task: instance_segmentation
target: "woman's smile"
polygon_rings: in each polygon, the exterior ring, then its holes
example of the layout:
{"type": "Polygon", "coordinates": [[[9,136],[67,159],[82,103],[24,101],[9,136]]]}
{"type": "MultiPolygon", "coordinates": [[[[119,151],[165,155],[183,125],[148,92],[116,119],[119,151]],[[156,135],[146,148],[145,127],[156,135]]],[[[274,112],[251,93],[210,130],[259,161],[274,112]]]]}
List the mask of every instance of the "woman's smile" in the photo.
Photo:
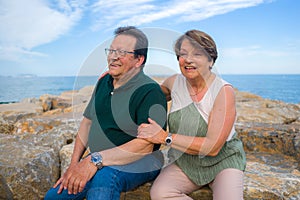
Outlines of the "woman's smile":
{"type": "Polygon", "coordinates": [[[184,66],[184,69],[189,70],[196,70],[197,68],[198,67],[190,66],[184,66]]]}

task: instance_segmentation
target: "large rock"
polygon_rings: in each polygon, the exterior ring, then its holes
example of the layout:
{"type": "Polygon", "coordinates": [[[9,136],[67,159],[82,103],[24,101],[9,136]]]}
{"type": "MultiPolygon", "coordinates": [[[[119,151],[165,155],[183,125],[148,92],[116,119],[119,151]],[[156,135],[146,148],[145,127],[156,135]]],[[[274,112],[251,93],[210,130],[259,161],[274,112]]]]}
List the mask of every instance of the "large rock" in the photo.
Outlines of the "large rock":
{"type": "Polygon", "coordinates": [[[300,125],[297,124],[293,125],[265,124],[267,123],[240,123],[236,126],[239,136],[243,142],[245,151],[250,152],[266,152],[270,154],[274,154],[278,153],[290,156],[297,160],[299,163],[299,170],[300,168],[300,125]]]}
{"type": "Polygon", "coordinates": [[[300,124],[300,104],[293,104],[285,103],[281,101],[276,101],[272,100],[264,99],[259,96],[246,92],[236,91],[237,118],[238,122],[255,122],[259,123],[280,124],[300,124]]]}
{"type": "MultiPolygon", "coordinates": [[[[0,134],[0,145],[1,150],[0,165],[0,199],[41,199],[45,193],[55,182],[68,166],[73,148],[73,142],[84,110],[93,90],[93,85],[77,91],[67,91],[58,96],[51,96],[51,108],[42,109],[42,99],[27,99],[19,103],[0,105],[0,134]],[[52,107],[56,102],[56,106],[52,107]]],[[[238,117],[237,130],[246,150],[248,163],[245,174],[245,184],[244,193],[245,199],[299,199],[299,184],[300,142],[299,127],[300,105],[267,100],[249,93],[237,91],[237,107],[238,117]]],[[[150,199],[149,194],[151,183],[147,183],[135,190],[121,194],[128,199],[150,199]]],[[[207,187],[189,194],[195,199],[212,199],[211,189],[207,187]]]]}
{"type": "Polygon", "coordinates": [[[37,134],[25,133],[21,135],[14,135],[0,134],[1,139],[0,142],[1,153],[0,162],[1,186],[3,193],[1,193],[1,199],[6,199],[12,195],[14,199],[42,199],[45,193],[60,176],[60,171],[59,152],[62,147],[67,144],[73,142],[76,132],[74,128],[74,124],[71,123],[54,128],[46,134],[37,134]]]}
{"type": "Polygon", "coordinates": [[[41,104],[44,112],[51,110],[58,109],[62,109],[67,108],[71,106],[72,106],[72,99],[70,98],[64,98],[53,95],[51,95],[45,94],[47,95],[42,95],[40,98],[41,104]]]}
{"type": "MultiPolygon", "coordinates": [[[[272,166],[258,162],[248,161],[244,179],[244,200],[293,200],[300,199],[300,171],[293,169],[283,168],[272,166]]],[[[122,194],[122,197],[126,197],[126,199],[135,200],[145,199],[146,200],[150,200],[149,191],[152,183],[147,183],[135,189],[122,194]]],[[[188,195],[196,200],[213,200],[212,192],[207,186],[188,195]]]]}
{"type": "MultiPolygon", "coordinates": [[[[245,171],[244,184],[244,200],[277,200],[289,200],[300,199],[300,169],[299,165],[300,161],[298,152],[299,150],[298,146],[294,146],[290,144],[299,144],[299,138],[294,136],[299,135],[298,129],[290,125],[277,126],[265,124],[251,124],[239,124],[237,130],[243,141],[252,148],[245,148],[247,156],[247,166],[245,171]],[[289,144],[291,146],[286,149],[289,144]]],[[[152,183],[147,183],[135,189],[122,194],[122,198],[133,200],[137,200],[141,199],[150,200],[149,191],[152,183]]],[[[61,169],[63,174],[70,162],[70,157],[73,150],[73,144],[70,144],[63,147],[60,153],[60,159],[63,164],[61,169]]],[[[196,200],[201,199],[212,200],[212,192],[207,186],[190,194],[191,197],[196,200]]]]}
{"type": "Polygon", "coordinates": [[[13,199],[34,199],[41,199],[46,191],[52,184],[59,175],[59,160],[53,148],[49,147],[39,146],[27,142],[23,142],[21,138],[20,138],[7,135],[2,137],[0,147],[2,152],[0,162],[1,167],[0,171],[2,176],[1,187],[6,188],[5,192],[1,198],[5,199],[13,194],[13,199]]]}
{"type": "Polygon", "coordinates": [[[254,162],[248,161],[244,180],[245,184],[244,191],[244,199],[255,200],[259,199],[264,200],[276,200],[274,199],[283,200],[293,200],[300,199],[300,174],[299,170],[286,168],[282,168],[273,166],[266,163],[254,162]]]}
{"type": "Polygon", "coordinates": [[[67,169],[71,161],[71,157],[73,152],[74,147],[74,143],[72,143],[67,145],[66,145],[62,147],[59,153],[60,161],[61,161],[60,176],[62,176],[65,172],[67,169]]]}
{"type": "Polygon", "coordinates": [[[42,109],[41,105],[34,103],[30,103],[24,102],[26,103],[19,102],[21,103],[2,104],[0,104],[0,121],[4,122],[5,121],[8,123],[14,123],[21,119],[34,117],[42,113],[42,109]]]}

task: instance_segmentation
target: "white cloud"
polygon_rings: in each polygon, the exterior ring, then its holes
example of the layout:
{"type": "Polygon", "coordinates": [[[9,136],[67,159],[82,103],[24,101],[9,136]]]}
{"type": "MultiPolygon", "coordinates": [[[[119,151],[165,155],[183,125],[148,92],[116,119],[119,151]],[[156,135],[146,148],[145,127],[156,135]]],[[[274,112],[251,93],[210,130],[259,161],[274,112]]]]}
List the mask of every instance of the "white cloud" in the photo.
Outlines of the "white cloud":
{"type": "Polygon", "coordinates": [[[238,9],[258,5],[268,0],[170,0],[163,1],[157,0],[109,0],[96,0],[92,3],[88,4],[88,0],[32,0],[28,1],[12,0],[0,0],[0,59],[5,60],[14,60],[28,56],[46,56],[39,52],[32,52],[33,48],[56,40],[70,31],[83,17],[84,12],[89,11],[84,14],[89,15],[93,23],[92,28],[94,30],[113,29],[121,25],[134,25],[138,26],[164,19],[171,19],[176,22],[197,21],[202,20],[216,15],[223,14],[238,9]]]}
{"type": "Polygon", "coordinates": [[[0,59],[13,61],[17,61],[21,62],[24,61],[24,55],[26,58],[25,60],[27,60],[32,57],[45,57],[48,55],[38,52],[33,51],[25,50],[27,49],[12,46],[6,47],[1,47],[0,45],[0,59]]]}
{"type": "Polygon", "coordinates": [[[182,17],[180,17],[180,20],[185,21],[197,21],[205,19],[214,16],[227,13],[238,9],[250,7],[255,6],[259,4],[265,2],[262,0],[221,0],[211,1],[207,0],[205,1],[201,1],[201,4],[197,2],[197,3],[194,1],[188,2],[188,6],[186,8],[186,12],[184,12],[182,17]]]}
{"type": "Polygon", "coordinates": [[[155,1],[151,0],[142,0],[138,1],[134,0],[127,0],[126,2],[123,0],[112,0],[108,1],[104,0],[100,0],[92,5],[92,10],[94,21],[92,29],[95,30],[101,29],[109,27],[110,28],[115,28],[118,24],[122,24],[139,25],[130,21],[138,16],[138,20],[142,18],[141,13],[147,13],[156,9],[157,7],[157,1],[154,6],[155,1]]]}
{"type": "Polygon", "coordinates": [[[82,15],[83,7],[86,1],[58,0],[53,4],[44,0],[18,1],[20,0],[1,0],[0,3],[0,48],[0,59],[15,59],[25,54],[36,55],[44,55],[37,52],[31,52],[31,49],[40,45],[48,43],[53,41],[69,31],[80,19],[82,15]]]}
{"type": "Polygon", "coordinates": [[[146,0],[138,1],[130,0],[125,2],[122,0],[114,0],[110,1],[100,0],[93,5],[93,13],[98,15],[93,27],[94,30],[106,28],[108,27],[113,28],[120,25],[140,25],[167,18],[171,18],[177,22],[198,21],[214,16],[230,12],[237,9],[255,6],[262,3],[267,0],[197,0],[199,1],[191,0],[169,0],[165,1],[155,0],[146,0]]]}

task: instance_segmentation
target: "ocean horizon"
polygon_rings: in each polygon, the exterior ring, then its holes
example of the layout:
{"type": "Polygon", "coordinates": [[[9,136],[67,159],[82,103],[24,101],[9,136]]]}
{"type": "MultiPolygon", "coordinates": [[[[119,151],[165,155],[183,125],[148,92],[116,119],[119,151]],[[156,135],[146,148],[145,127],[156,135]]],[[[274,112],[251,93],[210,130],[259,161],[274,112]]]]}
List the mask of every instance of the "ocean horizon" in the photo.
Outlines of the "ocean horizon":
{"type": "MultiPolygon", "coordinates": [[[[14,76],[0,76],[0,104],[18,102],[27,98],[38,98],[43,94],[60,95],[63,91],[77,90],[90,85],[94,85],[98,79],[98,76],[48,76],[48,77],[25,74],[26,75],[14,76]]],[[[267,75],[263,74],[223,74],[225,75],[220,75],[223,79],[232,84],[236,89],[258,95],[266,99],[283,101],[283,102],[296,104],[300,103],[300,74],[271,74],[267,75]]],[[[150,75],[153,77],[158,77],[162,78],[167,77],[162,75],[150,75]]]]}

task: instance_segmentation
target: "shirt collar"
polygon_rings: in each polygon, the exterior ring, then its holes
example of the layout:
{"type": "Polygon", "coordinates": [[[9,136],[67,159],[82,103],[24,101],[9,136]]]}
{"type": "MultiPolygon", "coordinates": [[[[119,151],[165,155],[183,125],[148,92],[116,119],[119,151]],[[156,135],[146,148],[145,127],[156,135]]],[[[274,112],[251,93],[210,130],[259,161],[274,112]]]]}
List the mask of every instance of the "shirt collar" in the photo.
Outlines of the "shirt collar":
{"type": "MultiPolygon", "coordinates": [[[[140,72],[139,72],[134,76],[127,82],[123,85],[116,89],[114,90],[122,90],[128,88],[129,88],[136,85],[139,80],[144,76],[144,73],[142,69],[140,72]]],[[[113,84],[113,80],[114,80],[112,76],[108,74],[109,78],[108,79],[108,84],[112,86],[113,84]]]]}

